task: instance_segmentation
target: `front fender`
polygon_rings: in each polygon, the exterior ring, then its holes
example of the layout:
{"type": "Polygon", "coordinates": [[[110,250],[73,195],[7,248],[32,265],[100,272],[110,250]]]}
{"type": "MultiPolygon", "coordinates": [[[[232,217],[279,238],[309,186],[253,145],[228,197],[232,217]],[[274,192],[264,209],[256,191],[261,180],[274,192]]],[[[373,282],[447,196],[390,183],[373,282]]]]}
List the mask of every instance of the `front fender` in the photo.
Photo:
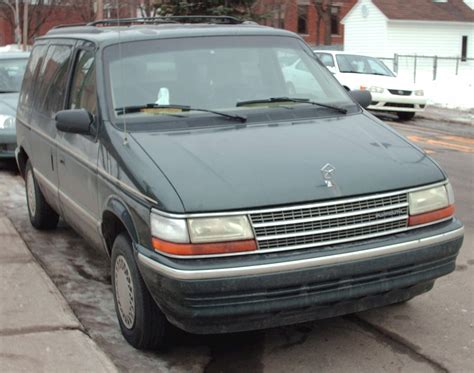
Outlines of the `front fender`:
{"type": "Polygon", "coordinates": [[[126,204],[116,195],[112,195],[106,201],[102,215],[101,230],[109,253],[110,253],[115,237],[122,229],[117,223],[120,223],[125,229],[130,237],[135,243],[139,242],[139,237],[137,229],[131,214],[126,204]]]}

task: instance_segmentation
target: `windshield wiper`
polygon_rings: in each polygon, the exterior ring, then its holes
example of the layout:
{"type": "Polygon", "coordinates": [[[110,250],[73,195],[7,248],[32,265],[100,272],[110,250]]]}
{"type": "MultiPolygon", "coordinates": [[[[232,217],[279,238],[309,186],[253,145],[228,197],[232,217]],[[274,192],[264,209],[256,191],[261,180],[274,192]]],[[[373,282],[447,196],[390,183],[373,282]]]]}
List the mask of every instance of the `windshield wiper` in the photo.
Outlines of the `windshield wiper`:
{"type": "Polygon", "coordinates": [[[312,101],[306,98],[302,98],[280,97],[272,97],[272,98],[256,100],[241,101],[236,104],[237,107],[255,104],[266,103],[290,102],[299,103],[304,103],[322,107],[334,110],[344,114],[348,113],[346,109],[340,107],[312,101]]]}
{"type": "Polygon", "coordinates": [[[239,115],[235,115],[213,110],[210,109],[196,108],[186,105],[173,104],[165,105],[151,103],[149,104],[140,105],[132,106],[127,106],[119,108],[115,108],[117,115],[121,115],[129,113],[139,112],[144,109],[177,109],[183,111],[195,111],[206,112],[222,116],[230,119],[239,121],[243,123],[247,121],[246,117],[239,115]]]}
{"type": "Polygon", "coordinates": [[[16,93],[19,91],[11,90],[0,90],[0,94],[11,93],[16,93]]]}

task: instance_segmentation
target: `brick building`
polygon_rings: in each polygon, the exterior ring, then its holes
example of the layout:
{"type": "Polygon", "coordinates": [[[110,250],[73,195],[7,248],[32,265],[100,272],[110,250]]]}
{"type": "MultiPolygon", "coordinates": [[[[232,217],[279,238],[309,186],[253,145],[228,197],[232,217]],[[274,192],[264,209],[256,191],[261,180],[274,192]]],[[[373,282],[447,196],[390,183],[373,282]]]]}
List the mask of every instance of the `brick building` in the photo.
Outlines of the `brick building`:
{"type": "Polygon", "coordinates": [[[260,0],[257,6],[258,12],[265,17],[261,23],[271,26],[282,28],[298,33],[304,37],[305,41],[312,45],[343,45],[343,39],[344,27],[340,22],[358,0],[260,0]]]}
{"type": "MultiPolygon", "coordinates": [[[[89,22],[94,20],[95,16],[94,8],[96,2],[92,0],[56,1],[43,0],[42,2],[30,0],[30,36],[28,44],[31,45],[34,37],[43,35],[57,25],[89,22]],[[31,31],[35,31],[33,36],[31,36],[31,31]]],[[[2,0],[0,0],[0,46],[2,46],[15,43],[15,37],[13,21],[11,9],[8,5],[2,4],[2,0]]],[[[136,14],[136,4],[135,0],[119,0],[120,12],[121,17],[129,17],[136,14]]],[[[103,1],[104,6],[104,10],[103,14],[105,18],[117,16],[117,11],[114,6],[117,3],[110,1],[103,1]]],[[[23,18],[24,0],[19,0],[20,16],[20,27],[23,27],[23,18]]],[[[14,5],[14,1],[9,1],[10,4],[14,5]]]]}

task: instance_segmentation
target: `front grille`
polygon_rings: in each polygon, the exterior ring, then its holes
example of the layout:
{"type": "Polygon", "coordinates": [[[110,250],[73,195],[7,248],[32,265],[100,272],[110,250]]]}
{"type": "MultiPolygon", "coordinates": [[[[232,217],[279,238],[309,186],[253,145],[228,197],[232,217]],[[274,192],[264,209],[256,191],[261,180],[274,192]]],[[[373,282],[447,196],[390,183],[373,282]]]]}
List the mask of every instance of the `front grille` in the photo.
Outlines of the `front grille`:
{"type": "Polygon", "coordinates": [[[391,94],[396,95],[408,96],[412,94],[412,91],[404,90],[388,89],[391,94]]]}
{"type": "Polygon", "coordinates": [[[414,108],[414,106],[413,104],[397,103],[387,102],[384,106],[396,107],[405,108],[414,108]]]}
{"type": "Polygon", "coordinates": [[[328,245],[337,243],[354,241],[396,232],[403,230],[407,227],[408,211],[407,193],[401,193],[381,197],[371,196],[364,198],[336,201],[318,204],[277,209],[251,213],[250,217],[260,250],[276,250],[304,248],[328,245]]]}

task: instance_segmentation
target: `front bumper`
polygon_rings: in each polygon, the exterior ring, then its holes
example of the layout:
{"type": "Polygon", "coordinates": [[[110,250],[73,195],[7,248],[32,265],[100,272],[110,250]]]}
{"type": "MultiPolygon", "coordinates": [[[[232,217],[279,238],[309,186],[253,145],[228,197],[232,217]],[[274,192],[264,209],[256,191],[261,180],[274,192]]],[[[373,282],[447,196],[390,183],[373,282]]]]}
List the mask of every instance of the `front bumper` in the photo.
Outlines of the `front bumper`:
{"type": "Polygon", "coordinates": [[[0,158],[15,158],[16,139],[16,135],[14,129],[13,131],[9,130],[0,130],[0,158]]]}
{"type": "Polygon", "coordinates": [[[137,247],[138,263],[145,282],[160,307],[170,322],[187,331],[197,333],[222,333],[265,328],[336,316],[403,301],[431,289],[435,279],[454,271],[455,260],[463,241],[463,228],[460,222],[454,219],[436,225],[378,239],[314,251],[306,250],[296,253],[258,255],[254,258],[239,258],[187,260],[174,260],[163,257],[142,247],[137,247]]]}
{"type": "Polygon", "coordinates": [[[384,111],[405,112],[417,112],[424,111],[427,101],[426,97],[422,96],[416,96],[412,93],[410,96],[396,95],[392,94],[386,91],[386,92],[380,94],[376,93],[372,93],[372,102],[367,109],[372,110],[384,111]]]}

